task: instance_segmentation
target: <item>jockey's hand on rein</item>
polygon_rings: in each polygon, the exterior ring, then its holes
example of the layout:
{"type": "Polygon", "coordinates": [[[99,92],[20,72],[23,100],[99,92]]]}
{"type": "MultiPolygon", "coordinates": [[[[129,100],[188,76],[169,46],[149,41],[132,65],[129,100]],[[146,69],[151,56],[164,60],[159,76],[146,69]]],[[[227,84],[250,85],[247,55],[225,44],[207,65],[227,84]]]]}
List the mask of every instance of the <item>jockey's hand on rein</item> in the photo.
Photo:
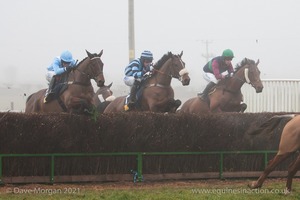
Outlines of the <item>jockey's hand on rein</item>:
{"type": "Polygon", "coordinates": [[[143,77],[147,77],[151,75],[152,73],[150,71],[146,72],[143,76],[143,77]]]}
{"type": "Polygon", "coordinates": [[[230,73],[226,75],[225,74],[224,78],[229,78],[233,76],[233,73],[230,73]]]}
{"type": "Polygon", "coordinates": [[[72,69],[72,67],[71,66],[67,66],[66,68],[65,66],[65,71],[69,73],[72,69]]]}

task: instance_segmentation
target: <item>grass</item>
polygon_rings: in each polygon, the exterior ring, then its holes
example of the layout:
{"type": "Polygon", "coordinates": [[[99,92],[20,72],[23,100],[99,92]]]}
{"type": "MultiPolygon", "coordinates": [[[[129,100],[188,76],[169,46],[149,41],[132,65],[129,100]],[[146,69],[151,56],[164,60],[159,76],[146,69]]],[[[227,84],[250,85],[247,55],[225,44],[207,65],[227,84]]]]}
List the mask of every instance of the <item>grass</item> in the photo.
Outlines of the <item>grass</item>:
{"type": "Polygon", "coordinates": [[[297,183],[297,179],[294,180],[293,190],[291,194],[287,195],[282,194],[285,184],[285,179],[269,179],[261,189],[257,190],[249,190],[246,185],[250,180],[228,180],[224,181],[214,180],[183,181],[154,182],[137,183],[137,184],[125,182],[126,183],[107,183],[85,184],[53,185],[13,185],[0,187],[0,199],[8,199],[12,200],[27,199],[33,200],[42,199],[64,199],[111,200],[170,200],[192,200],[205,199],[212,200],[216,199],[229,200],[235,199],[240,200],[252,200],[262,199],[260,200],[289,199],[300,199],[300,187],[297,183]]]}

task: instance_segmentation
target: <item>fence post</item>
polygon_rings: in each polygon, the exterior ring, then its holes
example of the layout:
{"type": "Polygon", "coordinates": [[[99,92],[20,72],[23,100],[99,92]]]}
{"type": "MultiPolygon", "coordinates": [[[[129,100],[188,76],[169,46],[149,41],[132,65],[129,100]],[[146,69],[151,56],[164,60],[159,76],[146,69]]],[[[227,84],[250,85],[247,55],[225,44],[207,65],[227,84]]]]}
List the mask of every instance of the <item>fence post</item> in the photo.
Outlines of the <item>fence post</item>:
{"type": "Polygon", "coordinates": [[[221,179],[223,179],[223,159],[224,153],[222,152],[220,152],[220,162],[219,177],[221,179]]]}
{"type": "Polygon", "coordinates": [[[268,161],[268,152],[266,152],[264,153],[264,157],[265,169],[267,167],[268,161]]]}
{"type": "Polygon", "coordinates": [[[139,182],[143,181],[142,170],[142,153],[140,152],[139,151],[137,155],[138,167],[137,165],[138,171],[138,180],[139,182]]]}
{"type": "Polygon", "coordinates": [[[53,184],[54,184],[54,155],[51,155],[51,166],[50,179],[50,183],[53,184]]]}

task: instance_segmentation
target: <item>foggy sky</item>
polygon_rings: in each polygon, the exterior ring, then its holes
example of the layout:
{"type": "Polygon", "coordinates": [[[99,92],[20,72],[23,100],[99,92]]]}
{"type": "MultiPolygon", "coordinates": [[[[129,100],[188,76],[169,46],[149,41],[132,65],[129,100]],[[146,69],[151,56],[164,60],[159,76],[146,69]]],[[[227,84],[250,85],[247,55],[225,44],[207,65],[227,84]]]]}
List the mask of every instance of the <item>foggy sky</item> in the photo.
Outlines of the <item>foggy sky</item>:
{"type": "MultiPolygon", "coordinates": [[[[201,55],[206,53],[205,41],[209,42],[209,52],[216,56],[221,54],[223,50],[229,48],[235,52],[234,65],[246,57],[255,60],[260,59],[259,67],[262,73],[261,79],[300,79],[298,71],[300,52],[300,28],[297,19],[300,19],[300,2],[296,0],[253,0],[249,1],[241,0],[135,0],[135,36],[136,58],[144,50],[149,50],[153,52],[156,61],[169,51],[177,54],[183,51],[183,58],[190,73],[191,81],[190,87],[198,88],[203,87],[202,68],[207,60],[201,55]]],[[[59,55],[63,50],[68,49],[73,53],[74,58],[80,61],[86,57],[85,49],[93,53],[98,53],[103,49],[104,74],[108,83],[122,84],[124,68],[128,63],[128,0],[6,0],[0,0],[0,45],[1,65],[0,85],[15,85],[29,83],[46,85],[45,74],[46,68],[52,61],[54,57],[59,55]]],[[[171,85],[181,85],[175,80],[171,85]]]]}

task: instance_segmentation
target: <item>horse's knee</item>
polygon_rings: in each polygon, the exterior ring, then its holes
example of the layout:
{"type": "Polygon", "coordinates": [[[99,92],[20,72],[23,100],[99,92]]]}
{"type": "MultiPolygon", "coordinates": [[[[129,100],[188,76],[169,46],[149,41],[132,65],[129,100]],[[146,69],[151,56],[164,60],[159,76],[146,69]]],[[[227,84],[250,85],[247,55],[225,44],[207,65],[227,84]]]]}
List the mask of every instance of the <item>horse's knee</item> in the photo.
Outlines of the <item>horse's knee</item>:
{"type": "Polygon", "coordinates": [[[174,112],[175,113],[178,108],[181,104],[182,103],[181,100],[177,99],[177,100],[172,99],[174,100],[170,101],[169,106],[167,106],[168,108],[167,107],[166,112],[174,112]]]}
{"type": "Polygon", "coordinates": [[[240,112],[243,113],[247,108],[247,104],[243,103],[241,103],[240,106],[240,112]]]}

